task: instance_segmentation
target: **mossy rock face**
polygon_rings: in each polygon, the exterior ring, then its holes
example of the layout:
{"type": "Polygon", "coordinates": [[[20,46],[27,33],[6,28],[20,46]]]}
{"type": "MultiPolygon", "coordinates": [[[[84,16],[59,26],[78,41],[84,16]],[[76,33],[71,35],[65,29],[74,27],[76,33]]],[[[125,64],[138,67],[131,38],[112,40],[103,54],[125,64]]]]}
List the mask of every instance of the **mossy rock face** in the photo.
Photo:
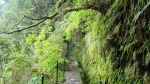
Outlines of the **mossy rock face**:
{"type": "MultiPolygon", "coordinates": [[[[149,76],[146,77],[145,75],[150,73],[150,68],[149,70],[150,63],[149,59],[150,55],[149,46],[150,40],[150,29],[149,25],[150,25],[148,17],[149,17],[149,13],[150,3],[149,1],[138,0],[137,3],[135,0],[127,1],[111,0],[107,0],[108,4],[106,2],[105,4],[109,5],[106,14],[100,13],[102,14],[98,14],[99,11],[78,11],[70,14],[69,19],[70,23],[69,21],[68,27],[72,30],[68,32],[67,33],[71,34],[68,52],[70,56],[72,56],[76,58],[80,62],[83,70],[80,70],[81,72],[86,74],[90,83],[97,83],[97,80],[102,82],[103,83],[132,83],[130,82],[142,84],[149,80],[148,78],[149,76]],[[90,14],[86,16],[90,19],[85,18],[85,12],[86,12],[90,14]],[[92,32],[89,35],[88,32],[92,32]],[[83,33],[85,34],[80,34],[83,33]],[[73,45],[75,46],[70,46],[73,45]]],[[[104,5],[103,3],[99,3],[94,1],[91,3],[95,3],[100,6],[104,5]]],[[[99,2],[104,2],[103,0],[99,2]]]]}

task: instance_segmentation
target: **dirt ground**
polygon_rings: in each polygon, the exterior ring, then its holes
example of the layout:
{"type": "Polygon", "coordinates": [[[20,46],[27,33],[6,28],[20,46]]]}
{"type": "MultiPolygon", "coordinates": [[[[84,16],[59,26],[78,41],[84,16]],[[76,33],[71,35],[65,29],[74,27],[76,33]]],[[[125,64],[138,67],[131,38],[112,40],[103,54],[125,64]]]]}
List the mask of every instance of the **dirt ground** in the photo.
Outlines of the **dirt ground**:
{"type": "Polygon", "coordinates": [[[81,78],[77,67],[74,59],[70,58],[69,61],[69,63],[70,61],[69,66],[66,72],[65,73],[65,83],[63,84],[82,84],[81,78]]]}

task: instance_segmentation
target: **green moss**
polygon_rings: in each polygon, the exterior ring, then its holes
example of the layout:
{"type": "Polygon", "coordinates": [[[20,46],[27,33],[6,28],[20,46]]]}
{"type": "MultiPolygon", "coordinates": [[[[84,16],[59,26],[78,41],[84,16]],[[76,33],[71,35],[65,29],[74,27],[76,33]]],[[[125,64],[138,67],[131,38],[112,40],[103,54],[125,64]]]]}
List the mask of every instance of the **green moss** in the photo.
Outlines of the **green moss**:
{"type": "Polygon", "coordinates": [[[145,10],[144,8],[148,3],[149,2],[145,3],[144,1],[140,0],[137,4],[132,2],[126,1],[121,1],[115,0],[108,10],[105,16],[100,13],[95,12],[97,11],[90,11],[82,13],[82,11],[74,12],[70,14],[68,21],[68,25],[73,25],[71,29],[72,29],[73,32],[71,32],[72,37],[70,41],[70,48],[69,49],[70,56],[74,56],[79,62],[81,65],[79,66],[83,68],[81,72],[86,76],[86,80],[82,79],[86,82],[84,83],[95,84],[95,83],[100,84],[108,83],[114,84],[135,83],[142,84],[146,81],[143,80],[149,80],[145,77],[143,77],[146,72],[142,67],[146,67],[147,66],[144,62],[148,63],[149,51],[148,51],[146,46],[145,45],[149,46],[148,42],[150,41],[148,40],[149,36],[146,37],[148,31],[147,30],[149,29],[148,24],[144,26],[144,24],[148,21],[144,20],[148,11],[144,11],[145,17],[141,18],[137,17],[138,18],[142,21],[140,25],[140,23],[135,23],[133,22],[134,18],[136,18],[138,12],[141,12],[141,10],[145,10]],[[134,4],[134,7],[130,6],[134,4]],[[139,2],[143,4],[138,4],[139,2]],[[137,28],[141,28],[142,29],[137,29],[137,28]],[[140,9],[138,8],[141,7],[140,9]],[[136,26],[138,25],[139,27],[136,26]],[[82,33],[84,32],[85,34],[82,33]]]}

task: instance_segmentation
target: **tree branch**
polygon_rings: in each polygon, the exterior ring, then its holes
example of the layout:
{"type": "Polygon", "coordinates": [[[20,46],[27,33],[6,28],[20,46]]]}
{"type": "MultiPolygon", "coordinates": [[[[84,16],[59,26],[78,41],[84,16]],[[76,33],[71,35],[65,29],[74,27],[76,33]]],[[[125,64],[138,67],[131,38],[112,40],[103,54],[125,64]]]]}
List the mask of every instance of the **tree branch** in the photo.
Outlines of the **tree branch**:
{"type": "Polygon", "coordinates": [[[32,20],[43,20],[43,18],[37,18],[37,19],[29,17],[29,16],[24,15],[24,17],[25,17],[32,20]]]}
{"type": "Polygon", "coordinates": [[[13,28],[17,27],[17,25],[18,25],[22,22],[25,17],[21,18],[21,20],[16,24],[15,24],[13,28]]]}
{"type": "MultiPolygon", "coordinates": [[[[49,16],[41,17],[36,19],[34,18],[29,17],[25,15],[24,17],[28,18],[32,20],[42,20],[37,23],[21,29],[20,30],[16,30],[11,32],[4,32],[0,33],[1,34],[10,34],[23,31],[24,30],[29,29],[38,25],[42,23],[46,20],[48,19],[52,19],[58,15],[60,14],[59,11],[55,12],[53,15],[49,16]]],[[[64,15],[69,12],[82,10],[91,9],[98,10],[98,7],[97,7],[93,5],[88,5],[90,6],[85,6],[72,8],[66,9],[61,12],[64,14],[64,15]]],[[[19,22],[20,24],[20,21],[19,22]]],[[[18,24],[17,23],[17,25],[18,25],[18,24]]]]}
{"type": "Polygon", "coordinates": [[[79,7],[75,8],[77,7],[73,8],[70,8],[63,11],[63,14],[65,14],[69,12],[76,11],[89,9],[93,9],[95,7],[92,5],[88,5],[90,6],[85,6],[79,7]]]}
{"type": "Polygon", "coordinates": [[[24,30],[32,28],[44,22],[46,19],[45,19],[43,20],[42,20],[37,23],[24,28],[20,29],[21,30],[17,30],[10,32],[4,32],[0,33],[1,34],[10,34],[23,31],[24,30]]]}

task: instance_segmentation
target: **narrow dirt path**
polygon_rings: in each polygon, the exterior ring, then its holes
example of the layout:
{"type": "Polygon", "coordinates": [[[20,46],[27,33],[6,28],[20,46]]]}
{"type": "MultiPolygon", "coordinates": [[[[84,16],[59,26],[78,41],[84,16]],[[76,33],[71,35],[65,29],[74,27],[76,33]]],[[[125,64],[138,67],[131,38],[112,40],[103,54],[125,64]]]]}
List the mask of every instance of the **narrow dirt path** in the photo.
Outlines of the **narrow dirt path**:
{"type": "Polygon", "coordinates": [[[70,63],[68,69],[65,73],[65,80],[66,80],[64,84],[82,84],[81,78],[77,67],[75,63],[75,60],[71,58],[69,59],[70,63]]]}

